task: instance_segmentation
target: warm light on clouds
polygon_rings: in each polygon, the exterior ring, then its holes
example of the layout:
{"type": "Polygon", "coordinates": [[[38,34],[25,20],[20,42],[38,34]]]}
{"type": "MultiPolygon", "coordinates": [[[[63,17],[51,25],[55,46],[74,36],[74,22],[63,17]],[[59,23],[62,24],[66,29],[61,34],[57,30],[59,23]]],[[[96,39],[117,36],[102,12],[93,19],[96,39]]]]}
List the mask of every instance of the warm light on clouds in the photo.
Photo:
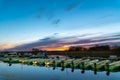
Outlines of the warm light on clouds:
{"type": "Polygon", "coordinates": [[[4,45],[0,45],[0,50],[5,50],[10,48],[14,48],[16,46],[12,44],[2,44],[4,45]]]}
{"type": "Polygon", "coordinates": [[[56,47],[54,48],[43,48],[43,50],[52,51],[64,51],[69,49],[69,47],[56,47]]]}
{"type": "Polygon", "coordinates": [[[84,35],[74,36],[61,37],[61,38],[58,36],[54,36],[54,37],[52,36],[46,37],[42,39],[40,39],[36,41],[29,43],[24,44],[16,46],[9,45],[5,45],[1,46],[2,48],[0,49],[4,50],[2,49],[15,50],[32,50],[32,48],[37,48],[42,50],[55,51],[60,51],[69,50],[67,49],[71,46],[81,46],[86,47],[93,46],[97,44],[98,45],[108,45],[113,46],[117,44],[118,45],[120,45],[120,37],[119,33],[114,33],[110,34],[106,34],[98,36],[95,35],[94,37],[94,34],[88,34],[84,35]]]}
{"type": "Polygon", "coordinates": [[[0,50],[31,50],[32,48],[36,48],[50,50],[58,50],[60,51],[65,50],[70,46],[78,46],[76,45],[85,46],[93,46],[97,44],[103,45],[107,44],[112,45],[120,45],[120,0],[64,0],[13,0],[2,0],[0,3],[0,7],[1,11],[0,16],[0,50]]]}

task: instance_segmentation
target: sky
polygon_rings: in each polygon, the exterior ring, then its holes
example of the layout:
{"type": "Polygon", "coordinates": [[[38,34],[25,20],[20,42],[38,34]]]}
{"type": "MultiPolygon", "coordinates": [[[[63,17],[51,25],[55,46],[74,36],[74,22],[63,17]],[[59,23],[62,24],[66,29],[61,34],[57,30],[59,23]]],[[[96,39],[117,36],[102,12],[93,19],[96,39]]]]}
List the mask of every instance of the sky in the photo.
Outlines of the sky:
{"type": "Polygon", "coordinates": [[[120,44],[120,0],[0,0],[0,51],[11,50],[17,50],[15,51],[24,50],[30,50],[33,48],[38,48],[44,50],[63,50],[68,49],[69,46],[83,46],[85,47],[97,45],[104,45],[119,46],[120,44]]]}

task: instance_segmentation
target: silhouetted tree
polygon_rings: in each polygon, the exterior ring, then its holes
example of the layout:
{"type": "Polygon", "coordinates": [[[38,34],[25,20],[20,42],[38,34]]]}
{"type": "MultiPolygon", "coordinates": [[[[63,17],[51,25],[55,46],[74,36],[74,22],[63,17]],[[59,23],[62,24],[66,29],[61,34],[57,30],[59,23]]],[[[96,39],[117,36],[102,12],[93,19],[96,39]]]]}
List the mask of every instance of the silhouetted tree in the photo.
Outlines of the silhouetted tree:
{"type": "Polygon", "coordinates": [[[84,50],[84,48],[79,46],[70,46],[69,49],[69,51],[80,51],[84,50]]]}
{"type": "Polygon", "coordinates": [[[100,51],[109,51],[110,50],[110,46],[109,45],[105,45],[101,46],[97,45],[93,47],[88,48],[90,49],[88,50],[100,51]]]}
{"type": "Polygon", "coordinates": [[[35,56],[40,50],[36,48],[33,48],[32,51],[32,52],[35,56]]]}

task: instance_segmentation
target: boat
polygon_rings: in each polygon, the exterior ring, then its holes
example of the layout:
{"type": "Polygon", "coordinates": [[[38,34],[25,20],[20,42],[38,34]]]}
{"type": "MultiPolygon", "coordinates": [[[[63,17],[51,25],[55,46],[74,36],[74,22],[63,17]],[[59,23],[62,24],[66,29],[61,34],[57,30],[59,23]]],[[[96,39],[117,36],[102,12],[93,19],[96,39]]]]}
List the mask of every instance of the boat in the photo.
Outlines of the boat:
{"type": "Polygon", "coordinates": [[[120,61],[114,61],[114,62],[106,64],[105,69],[111,71],[119,70],[120,68],[120,61]]]}
{"type": "Polygon", "coordinates": [[[71,64],[71,68],[75,67],[73,68],[79,68],[80,62],[83,60],[81,59],[75,59],[77,60],[73,60],[73,64],[71,64]]]}
{"type": "Polygon", "coordinates": [[[84,68],[87,69],[91,69],[92,67],[91,66],[95,63],[99,61],[98,59],[94,59],[96,60],[92,60],[84,64],[85,65],[84,68]]]}
{"type": "Polygon", "coordinates": [[[72,63],[73,59],[67,59],[69,60],[65,60],[61,61],[61,67],[69,68],[71,64],[71,61],[72,63]]]}
{"type": "Polygon", "coordinates": [[[89,61],[90,63],[90,59],[86,59],[81,61],[79,67],[80,65],[81,70],[82,69],[85,67],[85,63],[86,65],[89,61]]]}
{"type": "Polygon", "coordinates": [[[107,65],[105,64],[110,62],[110,60],[102,60],[104,61],[100,61],[95,63],[91,65],[92,69],[97,70],[104,70],[104,66],[107,65]]]}

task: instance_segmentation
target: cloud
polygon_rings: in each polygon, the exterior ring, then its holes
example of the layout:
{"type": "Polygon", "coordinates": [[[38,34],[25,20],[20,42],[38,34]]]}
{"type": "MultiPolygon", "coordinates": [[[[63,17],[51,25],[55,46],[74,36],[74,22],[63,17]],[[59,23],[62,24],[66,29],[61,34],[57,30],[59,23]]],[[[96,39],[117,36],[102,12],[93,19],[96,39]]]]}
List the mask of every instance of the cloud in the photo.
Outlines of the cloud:
{"type": "Polygon", "coordinates": [[[66,9],[64,10],[68,12],[73,10],[79,6],[79,4],[77,2],[76,4],[72,4],[66,7],[68,8],[64,8],[66,9]]]}
{"type": "Polygon", "coordinates": [[[44,38],[36,41],[34,42],[29,43],[17,46],[13,48],[7,50],[31,50],[31,49],[36,47],[37,48],[43,49],[47,48],[46,49],[50,48],[54,48],[68,46],[68,47],[71,46],[79,46],[77,45],[82,46],[90,46],[98,44],[101,45],[108,45],[106,44],[111,45],[120,45],[120,37],[119,33],[115,34],[110,34],[98,36],[96,37],[97,36],[93,37],[88,37],[95,34],[90,34],[75,36],[62,37],[58,37],[58,32],[57,34],[55,33],[54,35],[47,37],[44,38]]]}
{"type": "Polygon", "coordinates": [[[14,48],[16,46],[11,44],[7,43],[9,44],[0,44],[0,51],[5,50],[10,48],[14,48]]]}
{"type": "Polygon", "coordinates": [[[79,6],[83,6],[87,3],[85,2],[88,2],[88,0],[77,0],[79,1],[75,1],[75,3],[72,3],[67,6],[64,10],[67,12],[69,12],[75,9],[79,8],[79,6]]]}
{"type": "Polygon", "coordinates": [[[53,21],[53,24],[59,24],[61,21],[61,19],[57,19],[53,21]]]}

